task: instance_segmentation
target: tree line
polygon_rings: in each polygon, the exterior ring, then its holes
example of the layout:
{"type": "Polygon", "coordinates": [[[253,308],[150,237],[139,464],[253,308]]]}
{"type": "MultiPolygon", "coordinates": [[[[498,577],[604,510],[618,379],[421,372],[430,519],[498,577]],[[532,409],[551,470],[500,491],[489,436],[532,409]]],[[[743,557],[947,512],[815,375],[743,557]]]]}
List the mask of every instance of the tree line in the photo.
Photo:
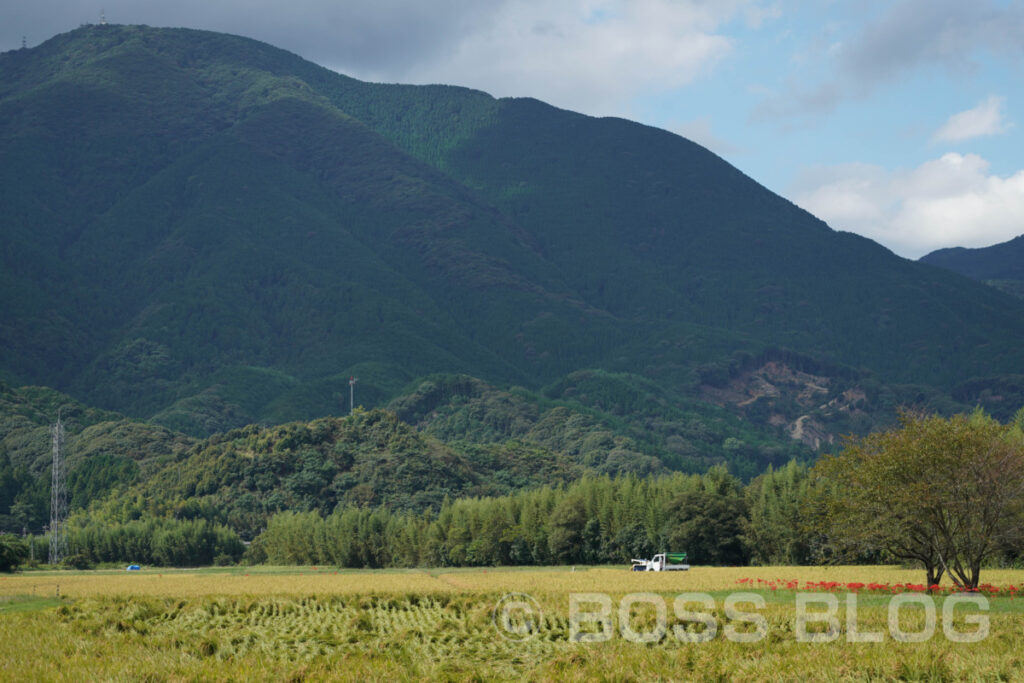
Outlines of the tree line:
{"type": "Polygon", "coordinates": [[[621,563],[668,549],[686,550],[694,563],[736,565],[755,563],[806,564],[815,560],[812,532],[801,528],[799,517],[800,497],[810,482],[807,466],[794,461],[777,470],[770,470],[746,486],[720,465],[701,475],[674,474],[653,478],[589,476],[563,487],[545,487],[498,497],[447,499],[437,513],[400,512],[387,508],[340,507],[327,517],[314,512],[283,512],[272,517],[249,551],[253,560],[276,564],[329,564],[346,567],[479,566],[621,563]]]}
{"type": "MultiPolygon", "coordinates": [[[[700,475],[677,473],[655,477],[589,475],[567,484],[524,490],[501,496],[446,498],[436,511],[339,503],[332,512],[288,510],[272,515],[247,550],[234,529],[202,517],[188,506],[175,509],[187,518],[147,517],[137,508],[131,519],[117,521],[80,514],[67,529],[71,555],[80,563],[128,561],[159,565],[198,565],[218,563],[322,564],[356,568],[542,565],[624,563],[662,551],[686,551],[694,565],[717,565],[905,562],[924,567],[929,587],[947,577],[965,589],[978,586],[983,565],[1024,562],[1024,413],[1023,409],[1006,425],[981,412],[950,417],[903,414],[898,427],[848,441],[844,449],[810,466],[794,460],[776,470],[771,468],[745,485],[722,465],[700,475]]],[[[26,544],[18,538],[0,535],[0,569],[23,562],[26,544]]]]}
{"type": "Polygon", "coordinates": [[[849,441],[839,454],[824,457],[812,468],[794,461],[777,470],[771,468],[745,486],[721,465],[699,475],[585,477],[567,486],[520,492],[500,497],[447,500],[436,515],[342,507],[325,517],[315,513],[284,512],[273,517],[250,551],[255,560],[286,564],[326,563],[349,567],[586,564],[626,562],[661,551],[686,551],[694,564],[718,565],[904,562],[923,567],[928,587],[936,585],[945,577],[966,590],[979,586],[982,566],[994,563],[1020,563],[1024,558],[1024,408],[1005,426],[980,410],[948,418],[902,413],[898,427],[849,441]]]}
{"type": "MultiPolygon", "coordinates": [[[[184,567],[235,564],[241,560],[245,551],[245,545],[233,529],[201,519],[187,520],[160,518],[137,519],[122,523],[111,523],[85,518],[79,518],[67,526],[68,554],[62,563],[67,568],[87,569],[99,563],[133,563],[160,566],[184,567]]],[[[43,563],[47,561],[49,546],[48,537],[44,535],[21,537],[11,534],[0,534],[0,571],[8,571],[14,567],[33,561],[43,563]]]]}

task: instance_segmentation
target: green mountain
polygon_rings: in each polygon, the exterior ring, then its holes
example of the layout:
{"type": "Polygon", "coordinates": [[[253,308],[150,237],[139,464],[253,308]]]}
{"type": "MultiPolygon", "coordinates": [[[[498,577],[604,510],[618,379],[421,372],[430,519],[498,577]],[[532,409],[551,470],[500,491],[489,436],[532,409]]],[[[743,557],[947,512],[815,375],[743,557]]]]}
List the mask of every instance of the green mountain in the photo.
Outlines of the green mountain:
{"type": "Polygon", "coordinates": [[[440,508],[445,498],[505,495],[519,490],[569,484],[586,475],[652,475],[677,470],[702,471],[721,462],[748,479],[794,458],[809,459],[813,453],[795,440],[780,448],[779,441],[723,409],[710,418],[708,405],[701,412],[665,400],[658,388],[624,376],[589,370],[572,376],[541,395],[519,388],[503,390],[466,375],[434,375],[417,383],[383,409],[358,410],[349,418],[332,417],[268,427],[254,425],[205,438],[151,474],[127,482],[109,497],[97,496],[89,511],[90,518],[121,524],[139,518],[201,519],[226,525],[247,538],[254,538],[277,511],[314,511],[327,515],[338,506],[384,507],[416,513],[440,508]],[[608,399],[632,403],[644,417],[616,416],[608,399]],[[576,394],[580,400],[566,400],[558,394],[576,394]]]}
{"type": "Polygon", "coordinates": [[[987,247],[971,249],[959,247],[934,251],[921,258],[921,262],[947,269],[986,283],[1014,296],[1024,298],[1024,234],[1009,241],[987,247]]]}
{"type": "MultiPolygon", "coordinates": [[[[670,133],[618,119],[594,119],[526,99],[497,99],[465,88],[363,84],[251,39],[190,30],[106,25],[83,27],[33,48],[0,54],[0,230],[5,237],[0,272],[0,377],[10,385],[48,385],[91,404],[201,437],[255,422],[276,424],[348,412],[349,376],[357,375],[356,404],[382,406],[424,375],[456,372],[572,405],[632,444],[619,450],[690,468],[719,457],[727,435],[716,427],[702,441],[683,426],[752,423],[730,448],[751,448],[749,463],[773,460],[757,451],[769,441],[821,444],[834,413],[838,424],[875,419],[859,384],[925,387],[905,394],[926,398],[978,377],[999,377],[1024,370],[1024,304],[941,270],[901,259],[869,240],[835,231],[695,144],[670,133]],[[759,369],[785,367],[771,382],[759,369]]],[[[547,448],[540,425],[555,408],[536,405],[518,440],[547,448]]],[[[439,422],[403,404],[422,429],[454,432],[462,419],[452,407],[439,422]]]]}
{"type": "Polygon", "coordinates": [[[910,403],[945,413],[969,408],[936,391],[922,395],[923,388],[882,385],[854,377],[864,389],[835,386],[809,361],[791,358],[749,359],[723,387],[706,386],[707,401],[675,397],[643,378],[600,371],[578,371],[538,393],[521,388],[502,389],[465,375],[434,375],[415,383],[383,409],[268,427],[252,425],[199,440],[107,412],[90,409],[52,390],[28,387],[0,391],[0,525],[0,530],[40,532],[47,520],[49,496],[49,416],[60,410],[67,429],[66,467],[75,529],[135,529],[130,533],[147,533],[145,524],[220,523],[245,538],[254,538],[279,511],[330,513],[339,507],[386,508],[415,515],[440,509],[445,499],[507,495],[525,489],[564,485],[601,475],[645,477],[675,471],[700,472],[721,464],[743,479],[752,479],[771,467],[813,458],[814,439],[828,439],[829,429],[847,431],[884,421],[895,405],[910,403]],[[780,416],[789,402],[801,416],[790,426],[802,431],[795,435],[772,419],[765,425],[751,419],[760,411],[780,416]],[[744,389],[764,394],[741,402],[742,414],[712,405],[717,398],[744,389]]]}
{"type": "Polygon", "coordinates": [[[791,458],[809,459],[813,453],[801,444],[766,432],[724,410],[674,404],[655,386],[627,376],[591,371],[575,374],[541,395],[518,387],[507,391],[466,375],[435,375],[418,382],[390,403],[387,410],[357,411],[349,418],[327,418],[268,427],[252,425],[199,440],[160,427],[85,406],[51,389],[0,387],[0,530],[40,532],[49,517],[50,422],[59,411],[66,427],[65,463],[71,510],[83,518],[123,524],[141,518],[203,519],[230,526],[247,538],[255,536],[273,514],[285,510],[330,512],[338,505],[379,506],[415,512],[439,508],[445,497],[492,496],[576,481],[584,475],[658,474],[674,470],[701,471],[721,462],[748,479],[791,458]]]}
{"type": "Polygon", "coordinates": [[[65,427],[65,469],[70,508],[77,511],[117,488],[147,480],[185,454],[195,444],[195,440],[165,428],[86,406],[65,395],[48,388],[34,387],[11,388],[0,382],[0,531],[19,533],[25,528],[38,533],[49,520],[50,504],[51,426],[59,412],[65,427]]]}

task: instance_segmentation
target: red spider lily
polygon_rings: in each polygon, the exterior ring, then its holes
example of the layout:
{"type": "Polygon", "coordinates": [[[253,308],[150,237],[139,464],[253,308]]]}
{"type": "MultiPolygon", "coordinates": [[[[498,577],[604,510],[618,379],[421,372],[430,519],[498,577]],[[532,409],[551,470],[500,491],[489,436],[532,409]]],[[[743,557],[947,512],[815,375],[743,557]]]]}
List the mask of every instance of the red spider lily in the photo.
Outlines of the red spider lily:
{"type": "MultiPolygon", "coordinates": [[[[879,583],[849,582],[845,584],[837,581],[804,581],[802,589],[799,580],[765,579],[757,578],[756,583],[771,591],[775,591],[781,588],[792,591],[798,590],[824,592],[848,591],[897,594],[907,592],[917,592],[946,593],[963,592],[976,593],[994,596],[1007,596],[1012,599],[1018,594],[1024,592],[1024,587],[1013,585],[1002,587],[987,583],[966,590],[959,584],[948,586],[905,583],[879,583]]],[[[738,579],[737,583],[754,585],[756,579],[747,577],[738,579]]]]}

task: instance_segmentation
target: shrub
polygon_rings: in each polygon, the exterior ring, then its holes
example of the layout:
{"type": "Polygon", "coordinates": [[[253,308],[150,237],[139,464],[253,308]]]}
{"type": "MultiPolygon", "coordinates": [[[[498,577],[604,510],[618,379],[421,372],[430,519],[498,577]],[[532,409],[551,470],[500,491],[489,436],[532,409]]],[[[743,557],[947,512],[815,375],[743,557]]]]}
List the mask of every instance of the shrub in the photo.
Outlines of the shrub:
{"type": "Polygon", "coordinates": [[[11,571],[25,560],[29,554],[28,547],[24,540],[12,534],[0,534],[0,571],[5,572],[11,571]]]}

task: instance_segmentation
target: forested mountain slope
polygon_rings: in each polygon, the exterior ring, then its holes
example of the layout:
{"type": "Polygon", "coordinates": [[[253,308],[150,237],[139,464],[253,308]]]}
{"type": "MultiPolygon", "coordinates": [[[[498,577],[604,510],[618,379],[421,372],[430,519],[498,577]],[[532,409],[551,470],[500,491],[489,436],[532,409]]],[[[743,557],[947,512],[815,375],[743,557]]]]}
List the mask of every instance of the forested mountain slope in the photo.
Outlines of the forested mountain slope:
{"type": "MultiPolygon", "coordinates": [[[[331,72],[278,49],[244,38],[191,30],[105,25],[79,28],[36,47],[0,54],[0,232],[5,236],[0,277],[0,376],[10,384],[49,385],[92,404],[201,436],[254,422],[279,423],[347,412],[348,376],[358,375],[357,405],[382,406],[416,378],[433,373],[465,373],[495,385],[541,390],[584,370],[629,376],[671,402],[687,396],[697,411],[714,411],[702,386],[729,383],[738,358],[795,352],[848,376],[947,390],[976,376],[998,377],[1024,369],[1024,305],[953,274],[901,259],[866,239],[834,231],[691,141],[619,119],[594,119],[526,99],[499,100],[462,88],[368,84],[331,72]]],[[[779,419],[794,420],[805,407],[795,405],[779,419]]],[[[768,429],[771,414],[746,415],[768,429]]]]}
{"type": "Polygon", "coordinates": [[[919,261],[957,272],[976,280],[982,281],[1015,296],[1024,298],[1024,234],[1009,241],[987,247],[970,249],[960,247],[937,250],[922,257],[919,261]]]}

